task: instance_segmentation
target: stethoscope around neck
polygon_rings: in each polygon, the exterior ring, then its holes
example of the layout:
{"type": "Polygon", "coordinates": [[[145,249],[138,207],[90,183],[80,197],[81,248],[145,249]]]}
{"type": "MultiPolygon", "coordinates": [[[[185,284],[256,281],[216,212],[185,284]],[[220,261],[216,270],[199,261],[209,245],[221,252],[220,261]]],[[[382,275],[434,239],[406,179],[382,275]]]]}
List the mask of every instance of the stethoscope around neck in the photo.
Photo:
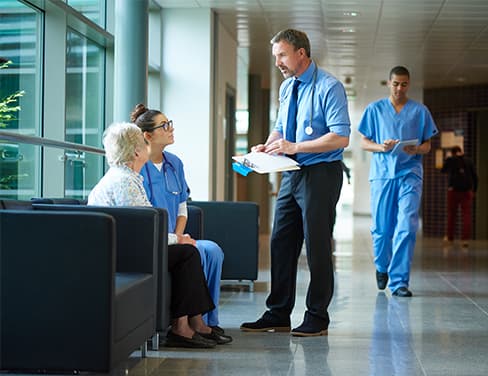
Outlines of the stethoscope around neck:
{"type": "MultiPolygon", "coordinates": [[[[162,172],[165,185],[166,192],[176,196],[182,192],[182,186],[177,175],[176,170],[170,161],[166,158],[164,158],[162,163],[162,167],[161,172],[162,172]],[[174,181],[176,185],[173,188],[169,182],[168,184],[168,167],[173,172],[174,181]]],[[[147,162],[144,166],[147,176],[149,189],[149,196],[150,194],[149,200],[151,200],[154,194],[153,191],[153,186],[151,176],[147,162]]]]}
{"type": "Polygon", "coordinates": [[[305,128],[305,132],[308,136],[312,135],[313,131],[312,123],[313,119],[314,107],[314,101],[315,89],[317,77],[317,66],[315,63],[312,80],[312,88],[310,106],[310,118],[308,122],[308,124],[305,128]]]}

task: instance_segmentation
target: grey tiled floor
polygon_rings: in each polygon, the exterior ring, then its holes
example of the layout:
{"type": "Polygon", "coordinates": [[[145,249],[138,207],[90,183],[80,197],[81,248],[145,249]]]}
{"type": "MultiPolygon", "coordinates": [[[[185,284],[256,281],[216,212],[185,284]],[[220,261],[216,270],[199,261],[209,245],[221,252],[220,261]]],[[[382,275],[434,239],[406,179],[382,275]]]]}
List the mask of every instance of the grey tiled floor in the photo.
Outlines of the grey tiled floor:
{"type": "MultiPolygon", "coordinates": [[[[135,357],[114,373],[138,376],[169,375],[431,375],[488,375],[488,241],[473,241],[468,249],[463,249],[458,245],[444,246],[440,239],[426,239],[419,236],[415,253],[410,286],[414,294],[413,298],[394,298],[388,290],[380,292],[376,289],[369,231],[369,217],[345,217],[337,223],[335,260],[336,284],[334,298],[330,307],[331,323],[328,337],[296,338],[283,333],[243,333],[238,330],[241,322],[254,320],[262,314],[269,284],[269,262],[266,247],[261,251],[260,270],[255,292],[251,293],[242,288],[224,288],[220,305],[222,326],[235,338],[232,344],[220,346],[213,350],[181,350],[160,348],[158,352],[150,352],[147,359],[141,360],[135,357]]],[[[304,311],[304,298],[308,281],[306,261],[301,257],[296,307],[292,319],[292,325],[299,325],[304,311]]]]}

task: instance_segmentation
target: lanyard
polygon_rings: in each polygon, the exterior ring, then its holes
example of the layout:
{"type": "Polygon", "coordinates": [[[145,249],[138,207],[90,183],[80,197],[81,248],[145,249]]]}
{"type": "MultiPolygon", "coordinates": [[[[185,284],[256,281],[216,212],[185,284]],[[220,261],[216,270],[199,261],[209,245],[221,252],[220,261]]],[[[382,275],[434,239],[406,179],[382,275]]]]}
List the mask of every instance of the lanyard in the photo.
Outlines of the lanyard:
{"type": "Polygon", "coordinates": [[[313,73],[312,86],[312,90],[310,108],[310,117],[308,126],[305,129],[305,133],[310,136],[313,132],[312,124],[314,107],[314,101],[315,89],[317,77],[317,66],[315,63],[315,67],[313,73]]]}

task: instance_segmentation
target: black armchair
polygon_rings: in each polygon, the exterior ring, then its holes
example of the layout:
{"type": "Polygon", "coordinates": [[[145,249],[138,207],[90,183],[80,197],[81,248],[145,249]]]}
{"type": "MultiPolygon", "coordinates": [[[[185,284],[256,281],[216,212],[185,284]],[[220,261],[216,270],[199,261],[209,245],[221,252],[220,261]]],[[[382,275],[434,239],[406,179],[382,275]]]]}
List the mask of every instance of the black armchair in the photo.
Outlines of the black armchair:
{"type": "Polygon", "coordinates": [[[253,288],[253,281],[257,280],[258,268],[259,236],[259,206],[253,202],[207,201],[189,201],[189,207],[201,208],[201,212],[194,209],[190,210],[187,226],[187,231],[196,239],[202,238],[215,241],[224,250],[224,260],[222,274],[222,280],[247,281],[252,292],[253,288]],[[198,227],[198,219],[201,215],[202,225],[198,227]]]}
{"type": "MultiPolygon", "coordinates": [[[[149,246],[140,245],[139,253],[144,261],[137,261],[131,268],[116,274],[116,262],[118,225],[113,216],[103,213],[74,211],[70,212],[62,211],[58,212],[38,210],[32,211],[0,210],[0,312],[2,319],[0,323],[0,370],[14,370],[59,372],[84,371],[107,372],[141,346],[155,332],[155,265],[150,266],[150,261],[155,259],[154,244],[149,246]]],[[[157,214],[153,209],[144,214],[155,222],[157,214]]]]}
{"type": "Polygon", "coordinates": [[[155,290],[156,312],[156,329],[152,335],[152,349],[157,350],[159,343],[159,333],[165,333],[170,323],[171,278],[168,269],[168,248],[167,213],[165,209],[155,208],[120,207],[105,207],[53,204],[48,203],[33,204],[33,209],[79,211],[88,212],[98,212],[110,214],[115,218],[121,231],[117,231],[117,273],[129,270],[143,261],[145,269],[149,267],[148,261],[155,264],[157,277],[155,290]],[[156,260],[144,260],[140,258],[139,247],[150,244],[156,248],[156,260]],[[147,210],[156,213],[156,219],[152,218],[148,221],[140,219],[136,214],[141,211],[147,210]]]}

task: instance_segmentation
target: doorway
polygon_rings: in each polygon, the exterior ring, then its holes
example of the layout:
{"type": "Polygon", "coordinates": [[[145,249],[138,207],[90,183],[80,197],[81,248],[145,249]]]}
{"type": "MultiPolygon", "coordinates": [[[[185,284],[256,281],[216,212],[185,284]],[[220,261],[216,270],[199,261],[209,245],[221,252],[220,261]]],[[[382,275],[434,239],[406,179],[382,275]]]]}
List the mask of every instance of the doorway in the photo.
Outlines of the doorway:
{"type": "MultiPolygon", "coordinates": [[[[225,129],[224,133],[225,141],[225,161],[231,161],[233,156],[235,155],[235,143],[236,121],[236,90],[228,85],[226,87],[225,110],[225,129]]],[[[224,195],[224,199],[228,201],[233,201],[234,197],[234,176],[231,163],[226,163],[225,166],[224,195]]]]}
{"type": "Polygon", "coordinates": [[[488,239],[488,170],[485,166],[488,159],[488,148],[484,145],[488,139],[488,110],[476,111],[476,149],[477,151],[475,163],[479,179],[478,183],[478,187],[475,199],[476,208],[474,210],[476,214],[475,229],[475,239],[488,239]]]}

